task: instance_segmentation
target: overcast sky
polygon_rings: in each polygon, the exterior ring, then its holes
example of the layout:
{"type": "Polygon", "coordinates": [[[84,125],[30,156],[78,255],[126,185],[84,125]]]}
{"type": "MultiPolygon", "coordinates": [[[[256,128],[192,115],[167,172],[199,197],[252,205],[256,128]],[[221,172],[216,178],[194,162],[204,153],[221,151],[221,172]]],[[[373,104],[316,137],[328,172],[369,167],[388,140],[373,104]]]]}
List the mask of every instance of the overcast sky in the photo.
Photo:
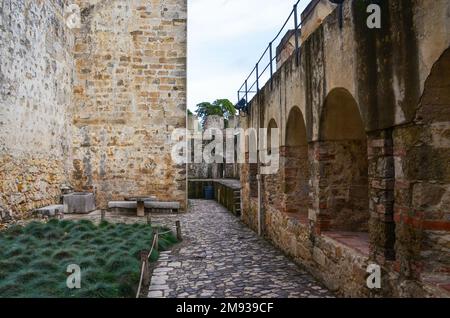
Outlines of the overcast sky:
{"type": "MultiPolygon", "coordinates": [[[[194,111],[196,104],[205,101],[213,101],[220,98],[229,98],[233,103],[237,103],[237,91],[244,81],[269,43],[277,33],[288,16],[293,6],[297,0],[188,0],[188,107],[194,111]]],[[[305,7],[309,0],[302,0],[300,10],[305,7]]]]}

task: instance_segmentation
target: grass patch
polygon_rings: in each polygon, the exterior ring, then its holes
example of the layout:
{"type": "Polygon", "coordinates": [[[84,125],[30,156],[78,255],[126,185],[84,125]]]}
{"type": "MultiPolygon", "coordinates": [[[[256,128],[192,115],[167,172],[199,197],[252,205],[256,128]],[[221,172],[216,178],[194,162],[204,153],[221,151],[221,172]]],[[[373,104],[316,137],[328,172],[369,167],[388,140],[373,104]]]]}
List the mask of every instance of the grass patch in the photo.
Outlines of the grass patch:
{"type": "MultiPolygon", "coordinates": [[[[12,298],[17,297],[30,298],[34,297],[45,298],[59,297],[64,298],[120,298],[135,297],[139,281],[140,271],[139,251],[149,249],[152,243],[153,229],[147,224],[111,224],[103,221],[98,227],[89,221],[64,221],[52,220],[47,223],[32,222],[25,227],[15,226],[0,233],[0,298],[12,298]],[[69,264],[78,264],[81,269],[81,289],[68,289],[66,285],[67,274],[66,269],[69,264]]],[[[176,238],[170,233],[159,238],[159,250],[163,251],[168,249],[177,242],[176,238]]],[[[158,252],[153,252],[151,256],[152,262],[158,258],[158,252]]]]}

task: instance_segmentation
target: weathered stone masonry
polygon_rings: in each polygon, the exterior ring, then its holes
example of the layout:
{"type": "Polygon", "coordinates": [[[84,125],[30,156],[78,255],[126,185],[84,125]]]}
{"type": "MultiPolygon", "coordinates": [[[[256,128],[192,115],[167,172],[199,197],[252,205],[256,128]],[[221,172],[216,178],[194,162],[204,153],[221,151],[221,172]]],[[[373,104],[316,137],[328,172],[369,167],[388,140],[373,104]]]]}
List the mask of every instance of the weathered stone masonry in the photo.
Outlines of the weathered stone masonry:
{"type": "Polygon", "coordinates": [[[186,128],[186,1],[151,0],[143,1],[99,1],[96,5],[82,4],[83,28],[76,34],[74,55],[76,62],[74,89],[76,113],[74,120],[74,167],[72,179],[78,188],[95,189],[99,195],[99,204],[103,205],[109,200],[121,200],[126,194],[153,195],[162,200],[185,201],[186,166],[176,166],[171,158],[171,134],[174,128],[186,128]]]}
{"type": "Polygon", "coordinates": [[[71,120],[72,72],[74,63],[72,55],[74,36],[72,32],[66,28],[63,15],[64,1],[45,1],[5,0],[0,3],[0,205],[16,214],[21,214],[36,208],[58,202],[61,185],[69,182],[67,172],[70,166],[71,146],[71,136],[70,132],[71,120]]]}
{"type": "Polygon", "coordinates": [[[186,127],[186,0],[136,0],[42,1],[4,0],[0,6],[0,189],[0,205],[19,216],[36,208],[58,202],[62,184],[70,184],[77,190],[95,191],[98,207],[104,207],[107,200],[122,199],[127,195],[155,195],[161,200],[179,201],[185,206],[186,188],[186,167],[174,165],[170,159],[172,129],[186,127]],[[68,29],[64,19],[64,7],[72,2],[81,6],[82,20],[81,29],[68,29]]]}
{"type": "Polygon", "coordinates": [[[343,28],[339,27],[338,10],[333,11],[302,44],[297,67],[295,56],[291,56],[274,75],[272,85],[267,84],[251,102],[249,115],[243,118],[243,126],[256,128],[275,124],[280,130],[280,169],[278,175],[261,177],[262,207],[258,212],[258,197],[254,195],[256,169],[249,164],[243,165],[241,174],[244,221],[257,231],[260,219],[263,234],[299,263],[303,264],[330,288],[345,296],[450,296],[450,224],[449,220],[450,202],[450,103],[449,99],[450,61],[450,2],[443,0],[433,1],[381,1],[383,24],[380,30],[369,30],[366,25],[366,7],[363,1],[345,1],[343,28]],[[366,287],[367,267],[371,262],[382,266],[382,290],[370,290],[366,287]],[[288,193],[293,193],[298,201],[294,207],[288,193]]]}

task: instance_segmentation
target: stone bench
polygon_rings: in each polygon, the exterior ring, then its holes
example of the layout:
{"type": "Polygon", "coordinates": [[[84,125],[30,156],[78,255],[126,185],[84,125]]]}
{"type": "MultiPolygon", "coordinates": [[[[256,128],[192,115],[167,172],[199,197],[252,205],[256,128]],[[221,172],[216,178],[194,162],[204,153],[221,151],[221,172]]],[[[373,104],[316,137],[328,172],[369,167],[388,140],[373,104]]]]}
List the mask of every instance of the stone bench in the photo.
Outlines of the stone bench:
{"type": "Polygon", "coordinates": [[[39,216],[48,217],[54,217],[59,216],[64,214],[64,205],[53,205],[49,206],[34,210],[34,213],[39,216]]]}
{"type": "Polygon", "coordinates": [[[136,209],[137,207],[137,202],[135,201],[112,201],[108,202],[108,208],[111,209],[136,209]]]}
{"type": "MultiPolygon", "coordinates": [[[[148,201],[144,201],[144,205],[145,209],[149,209],[151,213],[172,212],[178,212],[180,208],[180,202],[166,202],[148,201]]],[[[107,207],[115,212],[120,212],[120,210],[131,210],[135,211],[137,208],[137,201],[109,201],[107,207]]]]}
{"type": "Polygon", "coordinates": [[[156,202],[145,202],[145,207],[151,210],[152,213],[161,213],[170,212],[168,213],[178,212],[180,209],[180,203],[178,202],[158,202],[154,201],[156,202]]]}

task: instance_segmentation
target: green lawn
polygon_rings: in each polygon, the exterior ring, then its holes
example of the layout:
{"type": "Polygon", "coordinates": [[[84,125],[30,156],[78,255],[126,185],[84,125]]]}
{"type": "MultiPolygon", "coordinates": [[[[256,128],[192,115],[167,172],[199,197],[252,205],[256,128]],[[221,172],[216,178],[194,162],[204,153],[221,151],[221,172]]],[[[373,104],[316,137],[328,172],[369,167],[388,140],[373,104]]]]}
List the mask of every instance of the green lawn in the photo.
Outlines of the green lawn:
{"type": "MultiPolygon", "coordinates": [[[[139,251],[146,249],[149,250],[152,243],[152,227],[144,224],[113,224],[104,222],[98,226],[89,221],[62,221],[52,220],[47,223],[32,222],[25,227],[15,226],[0,233],[0,297],[62,297],[66,298],[79,297],[135,297],[140,275],[140,268],[139,251]],[[67,275],[66,271],[69,264],[78,264],[81,269],[81,289],[70,290],[66,285],[67,275]]],[[[176,242],[176,238],[171,233],[159,237],[159,250],[167,249],[176,242]]],[[[154,252],[150,258],[154,261],[159,256],[154,252]]]]}

